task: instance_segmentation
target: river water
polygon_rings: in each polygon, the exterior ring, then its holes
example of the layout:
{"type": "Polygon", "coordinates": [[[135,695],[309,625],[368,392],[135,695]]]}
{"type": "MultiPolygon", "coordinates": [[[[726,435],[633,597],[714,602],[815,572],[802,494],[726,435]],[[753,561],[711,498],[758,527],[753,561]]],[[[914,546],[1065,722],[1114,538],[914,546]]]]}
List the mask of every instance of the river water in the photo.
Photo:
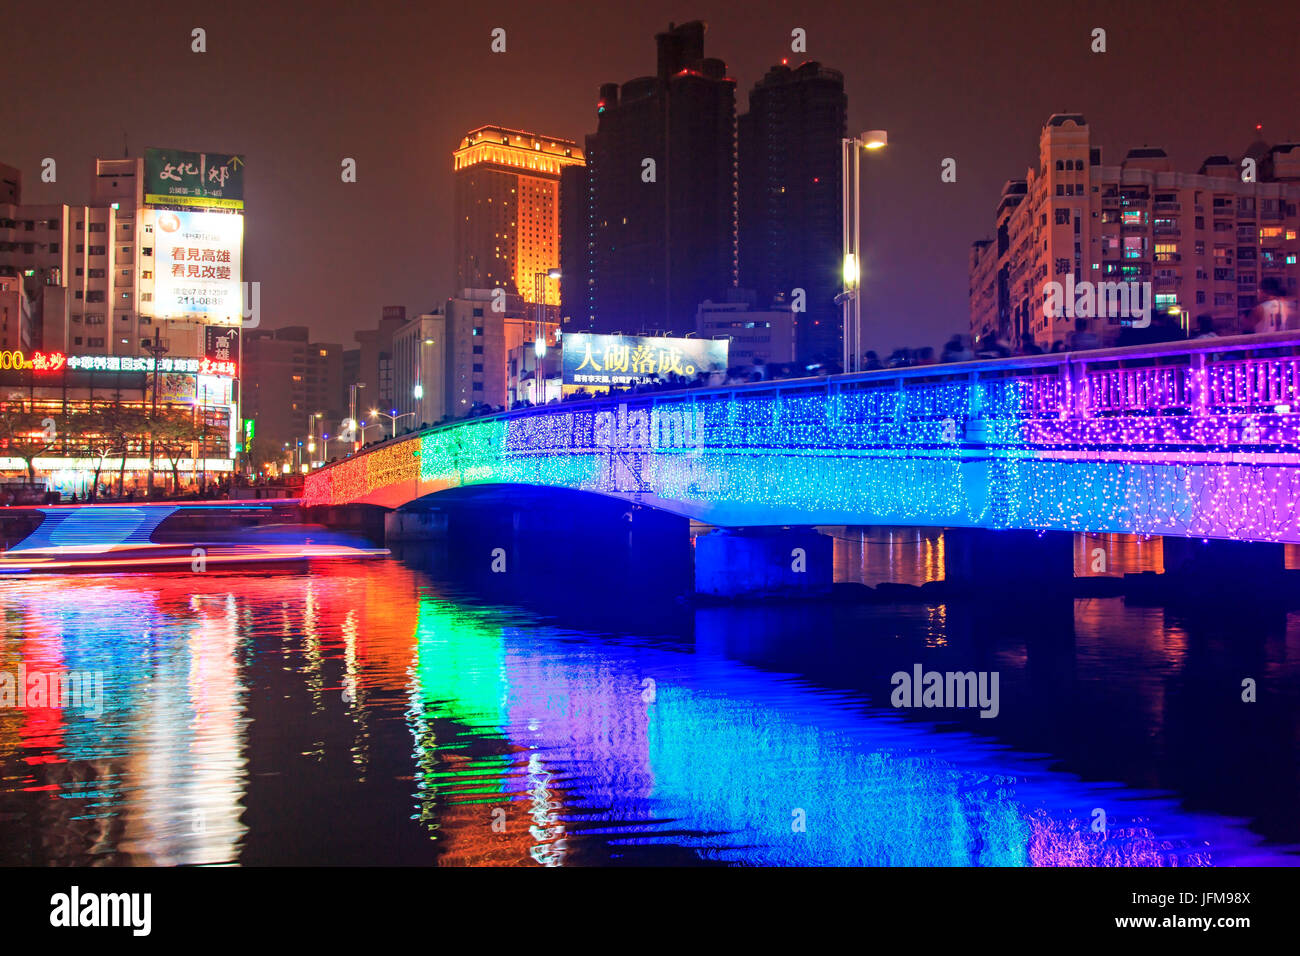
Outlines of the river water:
{"type": "MultiPolygon", "coordinates": [[[[697,607],[650,588],[623,589],[580,576],[521,593],[503,582],[464,581],[416,551],[406,556],[272,572],[47,577],[1,581],[0,674],[99,677],[103,693],[66,708],[29,698],[0,707],[0,864],[346,863],[517,865],[668,864],[1068,865],[1204,866],[1299,862],[1300,616],[1236,607],[1211,616],[1094,597],[1018,611],[1009,605],[833,604],[697,607]],[[923,669],[998,673],[998,716],[984,719],[976,709],[894,709],[890,675],[923,669]],[[1258,700],[1242,702],[1242,680],[1255,681],[1258,700]]],[[[881,529],[837,534],[835,571],[840,580],[922,582],[942,575],[942,533],[881,529]]],[[[1106,571],[1159,569],[1158,542],[1105,538],[1106,571]]],[[[1078,539],[1078,573],[1094,573],[1098,540],[1078,539]]]]}

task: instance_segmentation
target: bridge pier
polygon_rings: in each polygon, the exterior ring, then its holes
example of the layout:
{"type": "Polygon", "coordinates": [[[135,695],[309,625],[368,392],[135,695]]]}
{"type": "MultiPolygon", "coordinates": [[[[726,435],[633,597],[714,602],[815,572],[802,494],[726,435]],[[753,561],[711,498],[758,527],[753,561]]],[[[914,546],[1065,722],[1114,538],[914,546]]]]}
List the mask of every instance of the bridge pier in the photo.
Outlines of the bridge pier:
{"type": "Polygon", "coordinates": [[[773,597],[815,597],[830,594],[833,581],[832,538],[808,528],[787,529],[717,530],[697,537],[695,545],[695,590],[697,594],[728,598],[773,597]]]}
{"type": "Polygon", "coordinates": [[[1073,533],[1065,531],[994,530],[975,528],[951,528],[944,531],[945,580],[951,590],[968,594],[1035,599],[1072,593],[1074,570],[1073,533]]]}
{"type": "Polygon", "coordinates": [[[1285,574],[1284,544],[1271,542],[1256,542],[1165,536],[1162,542],[1164,568],[1167,582],[1183,592],[1193,595],[1220,595],[1225,592],[1242,593],[1259,593],[1281,587],[1285,574]]]}
{"type": "Polygon", "coordinates": [[[319,524],[334,530],[339,530],[358,534],[380,546],[384,543],[386,509],[377,506],[362,504],[336,506],[330,505],[305,506],[301,510],[304,522],[319,524]]]}
{"type": "Polygon", "coordinates": [[[384,515],[384,543],[401,543],[417,541],[431,541],[445,539],[449,532],[449,518],[445,512],[432,510],[397,510],[384,515]]]}

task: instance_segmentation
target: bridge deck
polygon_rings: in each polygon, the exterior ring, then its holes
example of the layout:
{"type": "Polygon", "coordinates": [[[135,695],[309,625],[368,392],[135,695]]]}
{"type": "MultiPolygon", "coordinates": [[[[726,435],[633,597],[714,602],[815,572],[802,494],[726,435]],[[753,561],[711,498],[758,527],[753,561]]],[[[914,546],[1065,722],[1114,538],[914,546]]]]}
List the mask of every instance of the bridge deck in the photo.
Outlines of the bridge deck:
{"type": "Polygon", "coordinates": [[[456,422],[382,444],[307,477],[304,504],[372,503],[395,509],[452,487],[509,483],[563,487],[623,498],[724,526],[842,523],[1105,531],[1300,542],[1295,502],[1300,491],[1300,332],[1282,333],[911,368],[707,389],[631,394],[547,406],[456,422]]]}

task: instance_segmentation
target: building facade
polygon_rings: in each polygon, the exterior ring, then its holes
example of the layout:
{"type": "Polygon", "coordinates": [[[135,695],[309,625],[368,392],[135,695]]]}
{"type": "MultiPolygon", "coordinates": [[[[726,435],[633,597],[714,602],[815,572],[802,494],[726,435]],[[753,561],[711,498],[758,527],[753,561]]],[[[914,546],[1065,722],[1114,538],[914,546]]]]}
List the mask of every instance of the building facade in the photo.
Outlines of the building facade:
{"type": "Polygon", "coordinates": [[[779,363],[794,363],[798,356],[798,317],[787,303],[775,302],[766,308],[755,307],[752,297],[744,295],[744,290],[737,290],[739,294],[731,296],[731,301],[716,303],[708,299],[698,306],[695,332],[699,337],[714,339],[729,338],[728,361],[732,368],[779,363]]]}
{"type": "Polygon", "coordinates": [[[383,306],[379,323],[374,328],[358,330],[353,336],[358,345],[355,358],[346,356],[343,364],[350,376],[340,386],[345,393],[353,383],[360,382],[364,387],[357,392],[357,418],[364,418],[363,410],[374,409],[392,414],[398,399],[394,374],[393,337],[408,321],[405,306],[383,306]]]}
{"type": "Polygon", "coordinates": [[[598,129],[587,137],[587,228],[586,261],[581,267],[585,280],[585,308],[570,318],[597,332],[692,332],[697,304],[736,284],[738,266],[735,83],[722,60],[704,57],[704,23],[697,21],[671,26],[657,36],[658,64],[657,75],[601,85],[597,107],[598,129]]]}
{"type": "Polygon", "coordinates": [[[244,416],[254,421],[254,441],[249,451],[255,472],[264,470],[267,464],[282,461],[285,449],[294,451],[301,440],[306,451],[302,461],[325,460],[342,450],[343,445],[327,446],[325,436],[336,437],[349,410],[342,403],[342,349],[340,344],[312,342],[309,330],[303,326],[291,326],[275,330],[258,329],[245,332],[243,350],[244,376],[244,416]],[[319,446],[314,453],[309,449],[312,444],[319,446]]]}
{"type": "Polygon", "coordinates": [[[553,279],[539,279],[539,275],[560,268],[560,183],[563,170],[584,165],[583,154],[574,141],[488,125],[467,133],[453,154],[455,205],[454,262],[457,288],[501,288],[530,302],[537,301],[536,286],[542,282],[542,300],[555,307],[560,303],[559,284],[553,279]]]}
{"type": "Polygon", "coordinates": [[[1210,156],[1195,173],[1176,172],[1163,149],[1131,148],[1120,165],[1106,165],[1083,115],[1055,113],[1041,131],[1038,166],[1005,187],[996,212],[996,237],[973,244],[970,259],[970,319],[972,336],[1000,338],[1015,345],[1030,339],[1045,350],[1067,341],[1076,329],[1092,333],[1103,346],[1124,340],[1125,329],[1153,329],[1160,338],[1214,331],[1226,335],[1295,323],[1299,268],[1300,144],[1252,144],[1239,159],[1210,156]]]}
{"type": "Polygon", "coordinates": [[[445,367],[446,413],[454,419],[490,409],[507,409],[512,402],[508,386],[508,356],[522,345],[533,347],[540,324],[547,337],[548,351],[557,348],[558,307],[538,307],[519,296],[506,295],[495,289],[464,289],[455,297],[447,300],[445,309],[446,331],[446,363],[445,367]]]}
{"type": "Polygon", "coordinates": [[[440,309],[414,317],[394,333],[392,347],[396,396],[395,403],[399,415],[407,416],[403,421],[403,428],[437,424],[447,415],[445,378],[447,366],[446,314],[440,309]]]}
{"type": "Polygon", "coordinates": [[[847,127],[847,102],[842,74],[810,61],[795,68],[775,65],[749,93],[749,112],[739,117],[739,219],[740,287],[756,290],[760,302],[791,302],[799,295],[802,307],[797,332],[799,358],[809,362],[837,359],[841,352],[842,313],[834,301],[842,286],[842,143],[847,127]]]}
{"type": "MultiPolygon", "coordinates": [[[[231,294],[219,310],[189,298],[161,308],[154,291],[179,284],[158,281],[155,275],[175,278],[179,269],[240,289],[243,215],[193,195],[187,204],[145,194],[146,159],[96,159],[91,170],[89,204],[22,204],[21,174],[11,167],[0,168],[0,333],[7,351],[4,370],[30,382],[25,405],[7,395],[3,414],[11,427],[37,410],[57,422],[59,446],[38,456],[38,471],[54,488],[84,492],[99,482],[87,476],[117,462],[117,488],[142,490],[147,473],[171,470],[177,486],[202,482],[205,476],[235,469],[240,441],[238,350],[217,360],[206,351],[214,332],[228,332],[241,322],[242,303],[231,294]],[[193,262],[162,261],[159,229],[167,234],[167,246],[194,252],[193,262]],[[155,434],[143,445],[155,407],[160,411],[155,434]],[[94,469],[83,454],[99,449],[94,469]],[[209,235],[190,241],[193,225],[209,235]],[[159,454],[152,463],[144,457],[151,449],[159,454]],[[176,437],[188,431],[193,440],[176,437]]],[[[16,450],[36,439],[31,430],[0,438],[0,471],[18,469],[16,450]]]]}

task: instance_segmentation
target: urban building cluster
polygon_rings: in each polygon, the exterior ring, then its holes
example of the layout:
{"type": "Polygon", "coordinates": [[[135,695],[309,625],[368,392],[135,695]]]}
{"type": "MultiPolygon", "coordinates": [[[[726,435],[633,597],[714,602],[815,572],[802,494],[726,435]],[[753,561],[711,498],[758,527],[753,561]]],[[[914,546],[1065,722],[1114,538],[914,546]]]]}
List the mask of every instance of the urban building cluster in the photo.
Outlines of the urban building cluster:
{"type": "Polygon", "coordinates": [[[1300,251],[1300,144],[1251,143],[1240,156],[1209,156],[1194,174],[1176,171],[1163,148],[1131,148],[1119,164],[1107,164],[1084,116],[1067,112],[1051,116],[1040,134],[1038,163],[1023,178],[1007,181],[997,206],[993,237],[974,242],[970,257],[970,331],[975,343],[1001,342],[1014,349],[1068,347],[1073,337],[1101,347],[1153,339],[1283,330],[1295,327],[1300,251]]]}
{"type": "Polygon", "coordinates": [[[404,307],[386,307],[376,326],[355,332],[355,348],[311,342],[301,328],[247,335],[248,409],[265,441],[256,447],[265,456],[289,455],[292,469],[337,455],[342,422],[355,422],[356,441],[488,410],[555,400],[566,392],[561,361],[564,336],[583,333],[725,340],[734,368],[831,361],[840,354],[841,152],[847,121],[843,76],[815,62],[774,65],[749,94],[749,111],[737,116],[736,84],[722,60],[704,56],[705,24],[694,20],[658,34],[656,74],[599,87],[595,129],[584,142],[491,124],[468,131],[452,152],[454,292],[431,308],[408,316],[404,307]]]}
{"type": "Polygon", "coordinates": [[[144,494],[156,479],[174,492],[227,481],[240,466],[245,426],[238,413],[239,328],[244,318],[242,156],[150,149],[144,157],[94,160],[86,203],[25,204],[21,170],[0,165],[0,481],[30,484],[38,479],[60,495],[144,494]]]}
{"type": "MultiPolygon", "coordinates": [[[[598,87],[593,132],[578,140],[491,124],[467,131],[451,154],[453,289],[422,311],[389,305],[348,342],[315,341],[307,325],[247,320],[259,297],[243,274],[243,157],[150,148],[143,157],[95,160],[86,204],[24,205],[20,170],[0,166],[0,475],[41,476],[62,493],[127,493],[169,468],[177,492],[239,470],[274,479],[298,474],[377,438],[445,420],[581,395],[633,382],[699,383],[719,374],[760,376],[838,367],[845,341],[841,304],[847,287],[845,151],[866,143],[848,139],[844,76],[816,61],[776,64],[750,89],[747,111],[738,112],[737,82],[721,59],[705,55],[705,24],[693,20],[658,33],[655,73],[598,87]],[[580,365],[566,338],[584,349],[580,365]]],[[[957,336],[941,350],[900,350],[884,361],[866,352],[864,368],[1187,336],[1289,328],[1298,323],[1300,145],[1252,143],[1240,156],[1211,156],[1193,173],[1177,172],[1163,149],[1132,148],[1118,165],[1107,165],[1083,115],[1054,114],[1041,131],[1038,165],[1003,188],[992,234],[970,248],[970,337],[957,336]]]]}

